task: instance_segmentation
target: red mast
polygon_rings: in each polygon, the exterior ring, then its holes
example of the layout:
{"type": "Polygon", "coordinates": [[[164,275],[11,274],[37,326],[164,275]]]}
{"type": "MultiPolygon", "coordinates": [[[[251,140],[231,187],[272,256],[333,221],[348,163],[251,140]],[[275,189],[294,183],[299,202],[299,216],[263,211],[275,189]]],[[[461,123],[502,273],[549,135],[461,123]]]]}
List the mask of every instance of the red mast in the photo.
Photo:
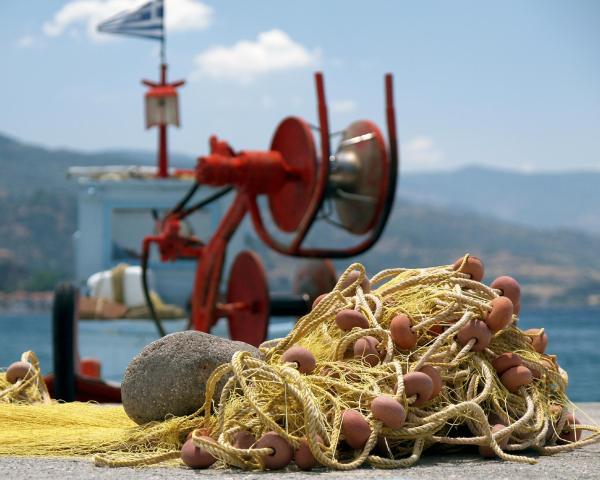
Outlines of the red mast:
{"type": "Polygon", "coordinates": [[[177,89],[185,84],[184,80],[169,83],[167,80],[167,65],[162,54],[163,59],[160,68],[160,82],[158,83],[147,80],[142,80],[143,84],[149,87],[145,95],[145,106],[146,128],[150,128],[153,126],[158,126],[158,153],[157,160],[158,166],[157,173],[157,177],[162,178],[168,178],[168,154],[167,129],[168,125],[174,125],[179,127],[179,110],[177,89]]]}

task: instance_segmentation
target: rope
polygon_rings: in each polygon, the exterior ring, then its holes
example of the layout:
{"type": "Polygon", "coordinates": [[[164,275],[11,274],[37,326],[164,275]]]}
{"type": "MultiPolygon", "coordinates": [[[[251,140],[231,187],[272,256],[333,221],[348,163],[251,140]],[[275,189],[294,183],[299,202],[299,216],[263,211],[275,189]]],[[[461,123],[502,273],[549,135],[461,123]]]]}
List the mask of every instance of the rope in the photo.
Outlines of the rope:
{"type": "MultiPolygon", "coordinates": [[[[558,366],[552,370],[547,356],[534,351],[525,334],[515,326],[516,316],[506,329],[494,335],[489,347],[482,352],[472,352],[473,340],[464,345],[457,344],[456,333],[472,319],[483,320],[498,292],[447,266],[413,270],[403,269],[386,270],[373,277],[371,284],[383,283],[371,293],[365,293],[360,286],[366,274],[362,265],[353,264],[343,273],[335,288],[285,337],[261,345],[265,360],[258,360],[243,352],[236,354],[231,363],[230,387],[215,413],[222,431],[247,429],[257,438],[269,431],[275,431],[294,448],[305,437],[317,461],[325,467],[346,470],[367,464],[383,468],[407,467],[418,461],[423,450],[434,444],[489,446],[500,459],[525,463],[536,463],[536,459],[513,453],[535,446],[544,454],[566,451],[597,440],[600,428],[593,425],[577,425],[577,430],[593,432],[589,438],[568,444],[545,446],[551,423],[546,419],[550,405],[560,405],[564,411],[569,404],[558,366]],[[543,373],[538,380],[512,394],[504,387],[491,365],[492,360],[501,353],[515,351],[522,355],[525,364],[543,373]],[[443,390],[438,396],[419,408],[412,405],[415,397],[407,398],[403,378],[407,373],[419,370],[426,365],[436,366],[444,380],[443,390]],[[408,411],[406,424],[401,429],[390,429],[372,417],[370,402],[380,393],[392,394],[408,411]],[[363,449],[351,450],[342,442],[341,413],[346,409],[359,410],[369,422],[371,434],[363,449]],[[407,314],[419,339],[414,350],[408,352],[395,349],[389,330],[391,319],[399,313],[407,314]],[[282,363],[281,356],[293,344],[309,349],[317,361],[317,368],[310,374],[302,374],[293,369],[294,364],[282,363]],[[352,358],[352,345],[365,334],[378,339],[381,364],[370,366],[352,358]],[[370,326],[345,332],[336,327],[336,312],[347,308],[362,312],[370,326]],[[507,423],[501,430],[492,432],[489,419],[493,414],[507,423]],[[385,439],[386,451],[373,451],[381,434],[385,439]],[[343,286],[351,272],[359,272],[351,286],[343,286]],[[433,334],[430,330],[435,324],[444,327],[443,333],[433,334]],[[501,449],[499,442],[507,440],[508,444],[501,449]]],[[[210,452],[224,464],[249,469],[263,468],[258,450],[235,450],[227,436],[219,435],[217,443],[194,437],[194,444],[210,452]]]]}
{"type": "MultiPolygon", "coordinates": [[[[262,359],[255,358],[247,352],[237,352],[229,363],[217,368],[207,382],[204,406],[192,416],[170,419],[145,426],[118,430],[109,441],[86,444],[86,448],[69,447],[68,452],[93,453],[96,464],[107,466],[139,466],[176,461],[177,453],[189,432],[194,444],[217,459],[216,467],[232,466],[248,470],[265,470],[265,459],[274,452],[271,448],[236,448],[235,433],[245,430],[258,439],[268,432],[275,432],[295,450],[305,440],[318,463],[329,468],[347,471],[365,464],[380,468],[404,468],[416,464],[425,449],[437,444],[487,446],[502,460],[536,464],[536,460],[520,453],[530,447],[545,455],[572,450],[600,439],[600,426],[575,424],[577,432],[592,432],[586,438],[570,443],[560,439],[571,405],[566,395],[567,377],[554,358],[535,351],[528,336],[518,328],[515,316],[506,328],[494,334],[484,351],[474,352],[475,338],[461,345],[456,335],[474,320],[484,320],[499,292],[471,279],[459,270],[468,262],[466,255],[458,271],[449,266],[415,269],[388,269],[372,277],[370,293],[362,289],[367,275],[362,264],[353,264],[342,274],[334,289],[300,320],[286,337],[261,344],[262,359]],[[493,359],[504,352],[516,352],[525,365],[538,373],[532,382],[511,393],[506,389],[492,365],[493,359]],[[442,391],[422,405],[409,391],[407,375],[430,366],[438,371],[443,382],[442,391]],[[371,402],[382,393],[399,401],[407,415],[401,428],[390,428],[371,413],[371,402]],[[352,449],[346,442],[342,427],[343,412],[349,410],[360,412],[369,424],[370,434],[362,448],[352,449]],[[408,316],[418,343],[410,351],[397,348],[389,331],[392,320],[400,313],[408,316]],[[314,356],[317,365],[311,373],[299,373],[296,364],[283,361],[282,355],[292,346],[302,346],[314,356]],[[373,366],[354,356],[353,343],[367,335],[377,339],[380,362],[373,366]],[[369,327],[342,331],[336,324],[336,313],[350,308],[364,315],[369,327]],[[225,385],[217,399],[217,384],[224,381],[225,385]],[[505,427],[491,430],[499,422],[505,427]]],[[[16,451],[10,438],[19,423],[15,416],[15,426],[0,434],[0,453],[16,451]]],[[[43,446],[35,444],[36,453],[64,453],[65,437],[61,448],[46,439],[43,446]]]]}
{"type": "Polygon", "coordinates": [[[52,403],[43,377],[41,373],[39,361],[35,353],[31,351],[26,351],[21,356],[21,361],[30,364],[30,368],[28,373],[25,378],[18,380],[13,384],[9,383],[5,374],[0,374],[0,405],[3,403],[26,404],[34,404],[38,403],[47,404],[52,403]]]}

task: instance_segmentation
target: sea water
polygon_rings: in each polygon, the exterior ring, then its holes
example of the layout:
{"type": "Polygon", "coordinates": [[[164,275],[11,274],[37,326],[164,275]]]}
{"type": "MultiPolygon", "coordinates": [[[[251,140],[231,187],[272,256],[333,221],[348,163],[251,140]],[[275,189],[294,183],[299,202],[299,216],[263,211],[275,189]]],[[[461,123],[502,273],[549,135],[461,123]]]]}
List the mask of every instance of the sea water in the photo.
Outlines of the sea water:
{"type": "MultiPolygon", "coordinates": [[[[525,310],[521,314],[520,327],[524,329],[544,327],[549,337],[548,353],[557,355],[559,363],[569,374],[569,396],[574,401],[600,401],[600,308],[554,309],[546,308],[525,310]]],[[[127,364],[143,347],[157,338],[156,328],[152,322],[143,320],[91,321],[80,321],[79,334],[80,357],[95,357],[102,362],[102,376],[108,380],[120,381],[127,364]]],[[[50,313],[44,314],[10,314],[0,315],[0,369],[19,359],[22,351],[33,350],[38,356],[45,374],[52,370],[52,330],[50,313]]],[[[293,325],[294,319],[274,319],[269,326],[269,338],[278,338],[286,335],[293,325]]],[[[164,321],[166,329],[170,332],[186,329],[186,321],[164,321]]],[[[220,321],[212,332],[222,336],[227,336],[226,322],[220,321]]]]}

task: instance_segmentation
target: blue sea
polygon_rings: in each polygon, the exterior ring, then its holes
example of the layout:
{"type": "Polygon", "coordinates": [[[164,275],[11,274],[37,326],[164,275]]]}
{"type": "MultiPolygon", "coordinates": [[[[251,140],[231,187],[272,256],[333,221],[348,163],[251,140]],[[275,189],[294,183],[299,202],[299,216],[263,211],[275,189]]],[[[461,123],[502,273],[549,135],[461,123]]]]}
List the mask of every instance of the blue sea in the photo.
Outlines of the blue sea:
{"type": "MultiPolygon", "coordinates": [[[[549,337],[548,353],[557,355],[559,363],[569,374],[569,396],[574,401],[600,401],[600,308],[555,309],[555,308],[523,310],[519,324],[522,329],[544,327],[549,337]]],[[[86,321],[80,322],[79,343],[81,357],[95,357],[101,361],[103,378],[120,382],[127,364],[143,347],[157,338],[155,327],[151,321],[86,321]]],[[[52,369],[51,324],[50,313],[44,314],[10,314],[0,315],[0,367],[5,367],[19,358],[22,351],[33,350],[38,356],[45,374],[52,369]]],[[[269,338],[283,337],[293,327],[293,319],[277,319],[269,326],[269,338]]],[[[173,332],[185,328],[185,321],[165,321],[167,330],[173,332]]],[[[212,333],[225,336],[227,331],[225,322],[220,322],[212,333]]]]}

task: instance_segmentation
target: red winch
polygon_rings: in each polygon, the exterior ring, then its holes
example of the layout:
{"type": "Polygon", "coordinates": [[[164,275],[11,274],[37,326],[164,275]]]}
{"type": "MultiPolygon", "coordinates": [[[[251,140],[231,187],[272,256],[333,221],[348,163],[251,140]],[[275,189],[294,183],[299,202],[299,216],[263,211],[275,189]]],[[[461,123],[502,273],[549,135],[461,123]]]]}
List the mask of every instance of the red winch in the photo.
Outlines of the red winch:
{"type": "MultiPolygon", "coordinates": [[[[267,246],[283,255],[317,258],[345,258],[364,252],[376,242],[383,230],[392,207],[397,179],[398,160],[393,99],[392,75],[385,76],[385,100],[389,148],[376,124],[365,120],[355,122],[336,135],[341,136],[336,152],[332,153],[330,147],[330,134],[322,73],[315,76],[318,102],[318,129],[299,117],[286,117],[275,130],[269,151],[236,151],[226,142],[213,136],[209,139],[210,153],[199,158],[195,171],[196,184],[181,202],[163,218],[159,225],[160,233],[144,238],[142,264],[146,268],[151,244],[157,244],[162,261],[173,261],[179,258],[197,258],[197,267],[191,300],[193,328],[207,333],[220,317],[228,317],[231,338],[257,345],[266,338],[269,313],[276,314],[277,305],[269,299],[265,272],[257,255],[242,251],[233,262],[225,298],[220,298],[219,289],[227,244],[245,216],[249,214],[256,233],[267,246]],[[184,218],[234,189],[235,197],[213,235],[206,243],[195,237],[183,235],[179,224],[184,218]],[[360,243],[340,248],[325,246],[305,247],[305,238],[317,219],[361,237],[360,243]],[[203,201],[190,208],[185,207],[200,185],[222,188],[203,201]],[[285,242],[268,228],[258,199],[266,197],[270,214],[269,223],[289,237],[285,242]],[[316,148],[313,129],[319,131],[320,149],[316,148]]],[[[165,334],[157,315],[153,313],[160,331],[165,334]]],[[[153,312],[152,301],[147,293],[147,300],[153,312]]],[[[330,243],[339,243],[330,235],[330,243]]],[[[295,313],[305,313],[300,306],[295,313]]]]}

